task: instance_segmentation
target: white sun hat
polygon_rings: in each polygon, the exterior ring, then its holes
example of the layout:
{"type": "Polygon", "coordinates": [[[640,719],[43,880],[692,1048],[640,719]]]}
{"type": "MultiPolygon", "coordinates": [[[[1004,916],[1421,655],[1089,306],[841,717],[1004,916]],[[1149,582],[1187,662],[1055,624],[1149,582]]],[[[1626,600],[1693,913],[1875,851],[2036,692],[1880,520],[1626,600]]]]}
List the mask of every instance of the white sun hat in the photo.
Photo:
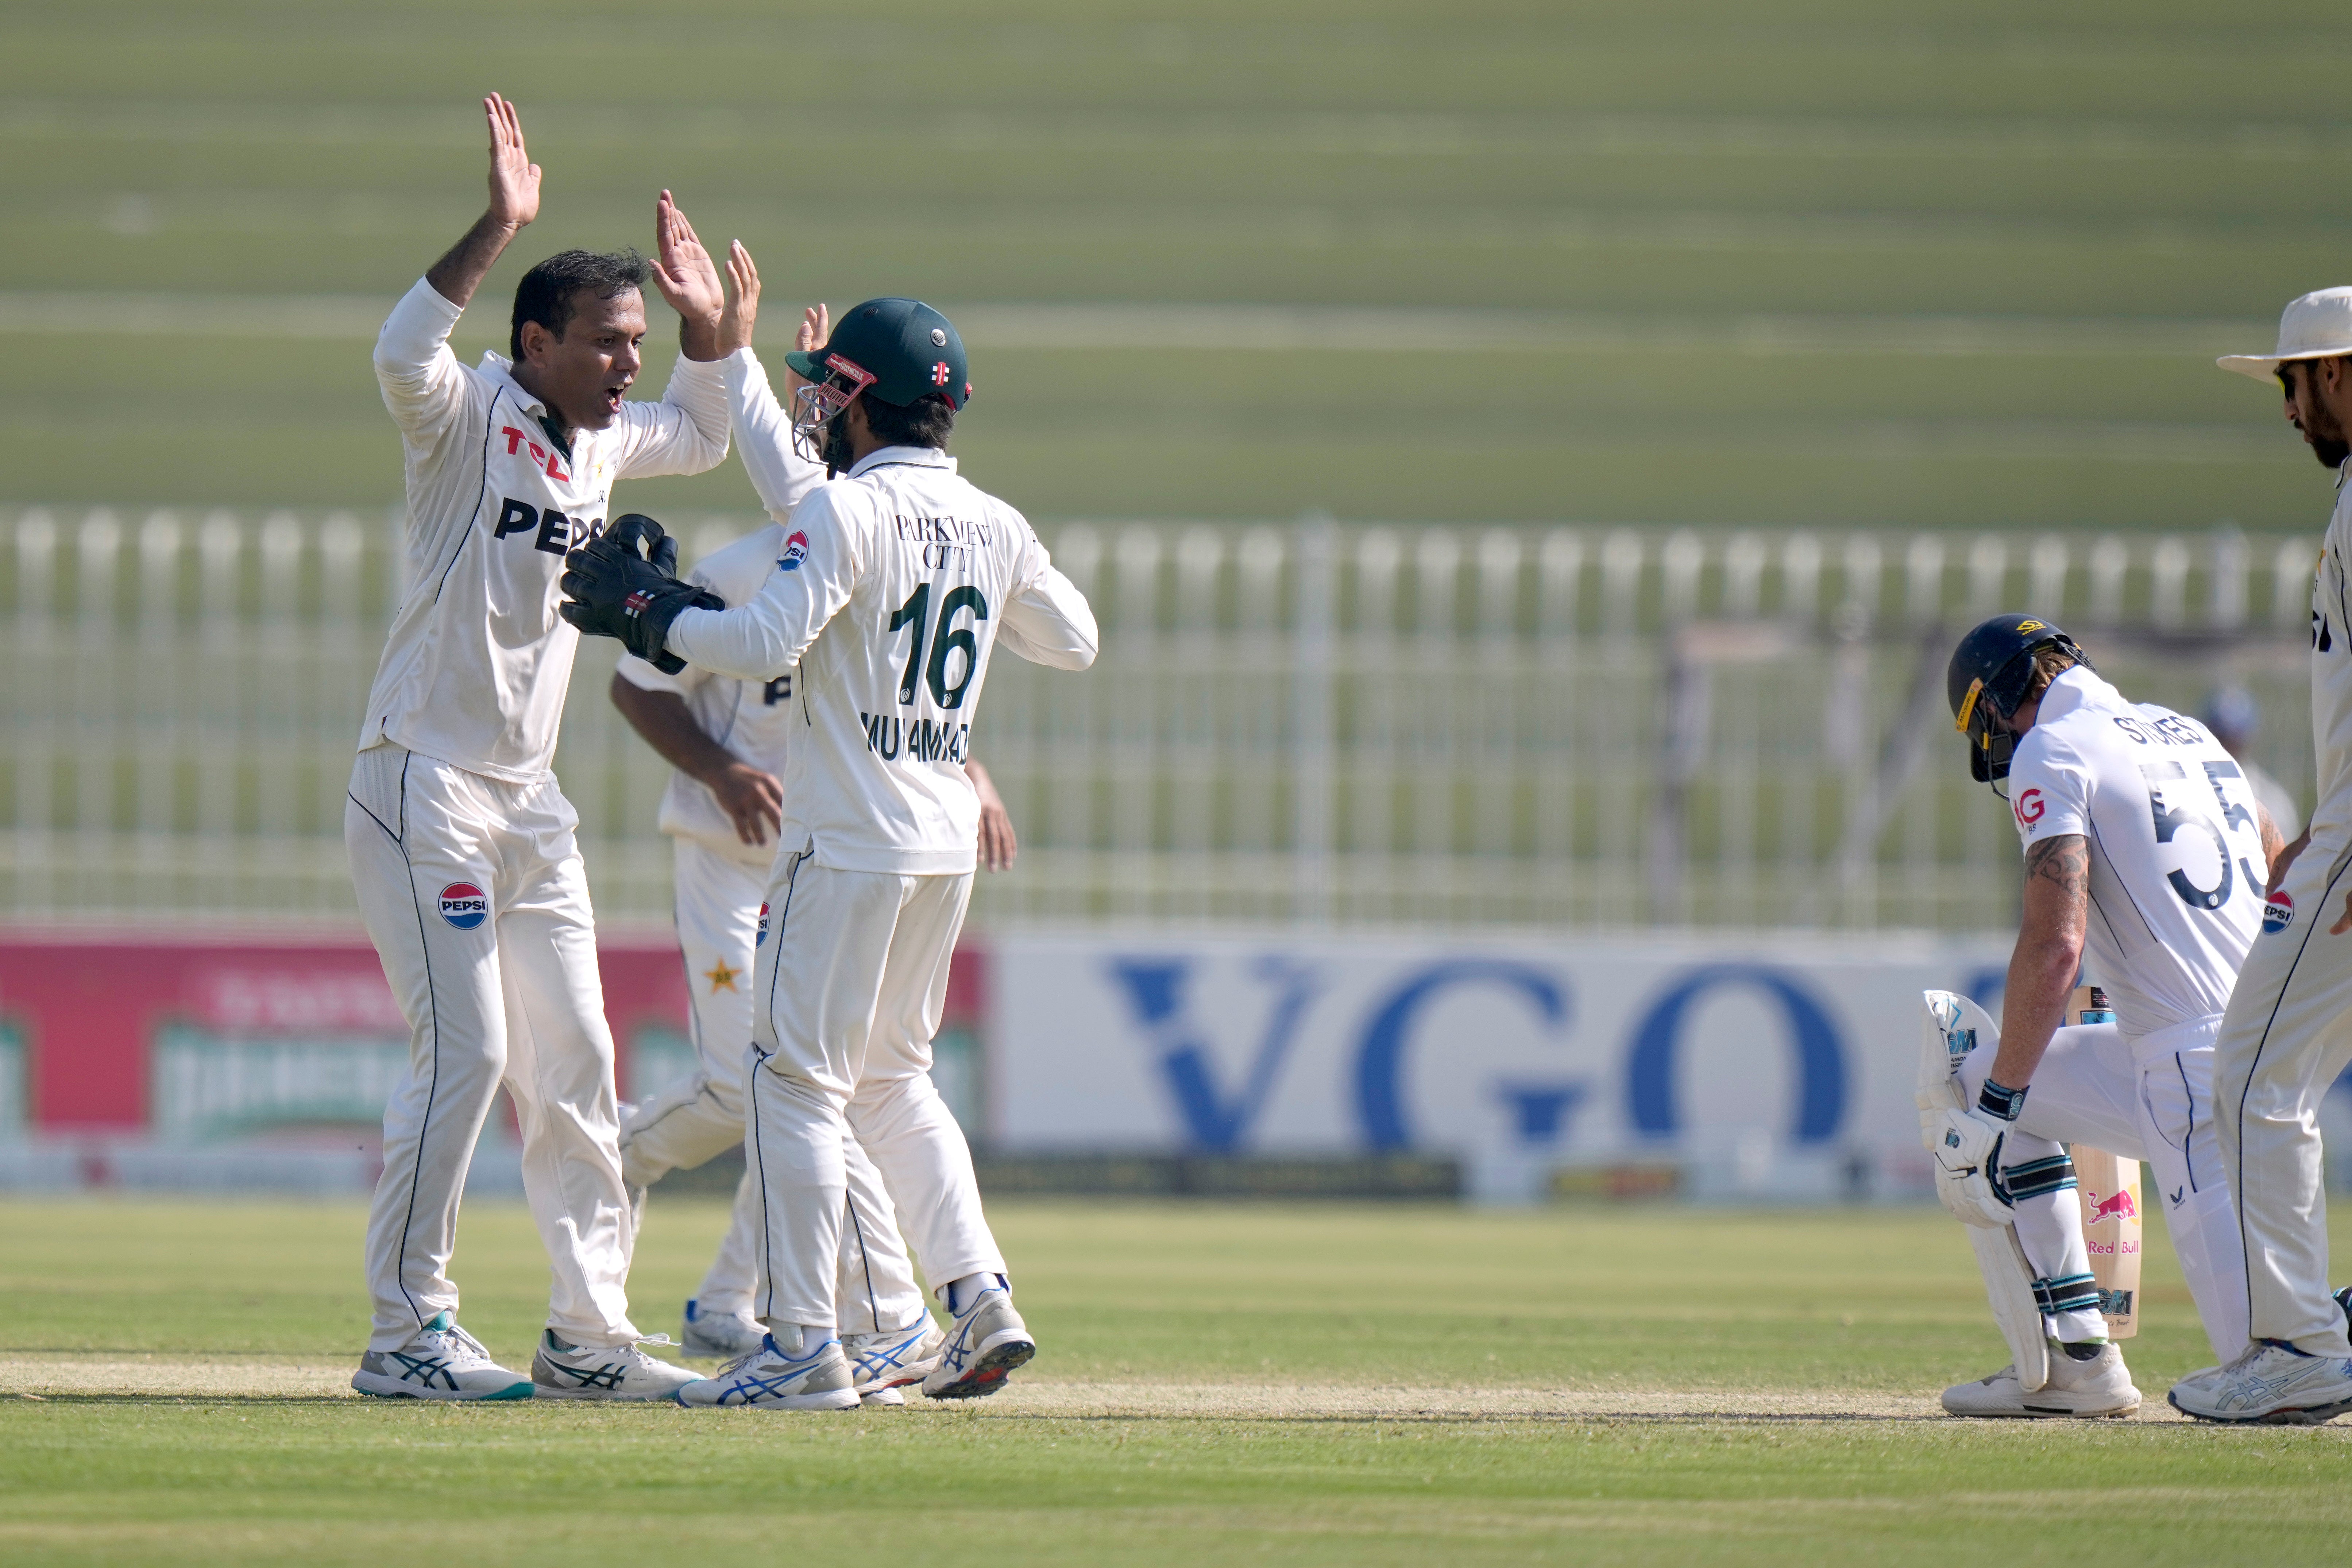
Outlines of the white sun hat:
{"type": "Polygon", "coordinates": [[[2271,379],[2284,361],[2352,355],[2352,288],[2335,288],[2310,292],[2290,302],[2283,312],[2276,352],[2270,355],[2226,355],[2216,360],[2219,366],[2259,380],[2271,379]]]}

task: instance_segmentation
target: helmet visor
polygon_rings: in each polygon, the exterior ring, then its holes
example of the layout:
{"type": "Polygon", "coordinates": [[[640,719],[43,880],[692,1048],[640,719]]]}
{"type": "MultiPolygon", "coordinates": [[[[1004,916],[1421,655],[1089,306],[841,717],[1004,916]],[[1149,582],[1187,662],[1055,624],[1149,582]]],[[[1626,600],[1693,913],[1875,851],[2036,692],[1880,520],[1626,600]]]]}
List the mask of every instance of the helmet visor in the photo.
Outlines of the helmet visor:
{"type": "MultiPolygon", "coordinates": [[[[795,451],[811,462],[824,461],[824,427],[878,378],[841,354],[817,350],[810,357],[822,356],[823,375],[813,378],[795,390],[793,400],[792,426],[795,451]]],[[[788,362],[798,362],[801,355],[788,355],[788,362]]]]}

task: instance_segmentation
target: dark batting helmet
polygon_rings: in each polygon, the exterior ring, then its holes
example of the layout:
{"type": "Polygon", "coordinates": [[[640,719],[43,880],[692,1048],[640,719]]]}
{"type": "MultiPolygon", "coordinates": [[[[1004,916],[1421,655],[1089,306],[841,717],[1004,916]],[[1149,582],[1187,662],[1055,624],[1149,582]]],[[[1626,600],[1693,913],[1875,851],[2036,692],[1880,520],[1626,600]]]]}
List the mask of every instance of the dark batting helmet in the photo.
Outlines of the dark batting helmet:
{"type": "Polygon", "coordinates": [[[2016,737],[2008,731],[1994,732],[1994,720],[2007,720],[2021,703],[2034,671],[2033,654],[2045,647],[2057,647],[2085,668],[2094,668],[2081,647],[2055,624],[2033,616],[2011,612],[1995,616],[1979,624],[1962,637],[1948,666],[1948,693],[1958,730],[1969,739],[1971,775],[1976,781],[1995,785],[2008,776],[2016,737]]]}
{"type": "Polygon", "coordinates": [[[790,352],[785,357],[790,368],[810,384],[797,394],[792,422],[803,456],[817,459],[822,450],[824,427],[863,395],[900,408],[935,395],[960,412],[971,393],[966,353],[959,334],[942,313],[918,300],[883,297],[855,306],[833,328],[827,343],[819,349],[790,352]]]}

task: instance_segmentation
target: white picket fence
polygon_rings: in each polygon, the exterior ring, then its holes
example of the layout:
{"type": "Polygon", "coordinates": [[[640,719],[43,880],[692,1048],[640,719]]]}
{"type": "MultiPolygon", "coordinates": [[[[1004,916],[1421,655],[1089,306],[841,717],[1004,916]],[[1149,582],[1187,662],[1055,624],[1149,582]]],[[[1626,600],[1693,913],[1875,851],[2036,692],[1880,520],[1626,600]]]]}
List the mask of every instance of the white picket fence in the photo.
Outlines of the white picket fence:
{"type": "MultiPolygon", "coordinates": [[[[1193,921],[1985,928],[2011,918],[2015,845],[2001,808],[1968,779],[1942,693],[1943,662],[1960,627],[1999,608],[2028,606],[2062,619],[2133,695],[2193,710],[2218,682],[2251,689],[2267,713],[2257,760],[2307,791],[2305,656],[2313,539],[2159,536],[1342,525],[1313,518],[1287,524],[1074,523],[1045,531],[1058,562],[1092,597],[1107,634],[1097,667],[1076,676],[996,661],[974,740],[1013,805],[1024,850],[1013,873],[982,879],[978,921],[1103,917],[1193,921]]],[[[397,518],[341,512],[60,512],[0,510],[0,640],[13,658],[0,709],[0,917],[314,920],[352,913],[339,832],[352,744],[398,584],[397,518]]],[[[667,846],[652,829],[665,770],[606,700],[614,645],[583,647],[558,761],[604,916],[658,918],[668,907],[667,846]]],[[[758,520],[685,519],[690,555],[710,551],[758,520]]]]}

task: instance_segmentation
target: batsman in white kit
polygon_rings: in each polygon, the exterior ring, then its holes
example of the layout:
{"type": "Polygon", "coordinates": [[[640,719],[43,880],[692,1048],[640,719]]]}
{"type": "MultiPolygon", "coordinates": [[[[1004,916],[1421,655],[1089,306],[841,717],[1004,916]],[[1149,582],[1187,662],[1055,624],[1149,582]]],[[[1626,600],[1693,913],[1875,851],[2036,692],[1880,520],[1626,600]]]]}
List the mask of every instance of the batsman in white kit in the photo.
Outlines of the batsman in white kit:
{"type": "MultiPolygon", "coordinates": [[[[683,356],[659,405],[626,402],[646,330],[639,258],[567,251],[537,265],[517,288],[508,357],[462,366],[447,344],[461,312],[505,246],[538,213],[540,170],[528,161],[515,109],[496,96],[485,102],[491,132],[490,209],[393,310],[373,356],[383,395],[404,437],[408,585],[370,694],[346,809],[345,837],[361,910],[412,1033],[412,1060],[384,1114],[383,1164],[366,1232],[373,1329],[353,1385],[366,1394],[450,1399],[673,1397],[695,1374],[644,1353],[625,1298],[634,1226],[617,1147],[614,1060],[573,813],[550,770],[578,636],[557,614],[564,553],[599,533],[615,479],[712,468],[729,450],[724,373],[715,348],[722,298],[717,269],[663,193],[652,277],[681,317],[683,356]],[[502,1081],[520,1118],[525,1192],[552,1266],[551,1312],[528,1379],[501,1367],[456,1321],[459,1294],[448,1273],[460,1198],[477,1141],[502,1081]]],[[[630,529],[669,560],[676,544],[630,529]]]]}
{"type": "MultiPolygon", "coordinates": [[[[763,681],[737,680],[688,666],[672,675],[627,654],[617,665],[611,698],[640,734],[676,766],[660,803],[659,826],[675,845],[675,917],[687,973],[697,1067],[682,1079],[623,1110],[621,1148],[625,1178],[635,1190],[743,1143],[743,1082],[752,1027],[751,989],[762,903],[774,858],[793,732],[802,725],[790,671],[763,681]]],[[[900,1389],[934,1369],[945,1340],[931,1322],[880,1175],[853,1134],[843,1145],[847,1191],[837,1286],[840,1338],[858,1393],[866,1404],[903,1404],[900,1389]]],[[[824,476],[823,466],[794,451],[786,418],[757,359],[746,352],[727,361],[730,422],[755,489],[773,521],[699,562],[687,578],[731,605],[747,603],[779,566],[793,508],[824,476]]],[[[683,1354],[731,1360],[761,1348],[766,1330],[752,1315],[764,1194],[748,1164],[735,1194],[730,1226],[703,1281],[683,1311],[683,1354]]],[[[981,859],[993,869],[1008,866],[1014,844],[1009,819],[983,768],[966,762],[982,800],[981,859]]],[[[721,328],[726,342],[749,344],[760,291],[756,268],[739,241],[728,267],[736,282],[721,328]]],[[[821,306],[811,310],[798,335],[802,350],[824,342],[827,324],[821,306]]]]}
{"type": "Polygon", "coordinates": [[[2213,1110],[2214,1042],[2241,963],[2263,918],[2263,890],[2279,838],[2232,757],[2203,726],[2158,706],[2128,703],[2063,631],[2042,618],[2011,613],[1979,623],[1958,645],[1947,672],[1956,725],[1969,740],[1972,776],[2004,794],[2026,858],[2023,914],[1997,1027],[1972,1001],[1929,992],[1918,1095],[1924,1137],[1936,1162],[1938,1195],[1971,1231],[1994,1312],[2016,1360],[1996,1374],[1945,1392],[1948,1411],[1976,1416],[2129,1416],[2142,1402],[2105,1321],[2085,1244],[2071,1142],[2153,1165],[2173,1245],[2217,1358],[2231,1361],[2248,1342],[2244,1268],[2213,1110]],[[2115,1021],[2061,1026],[2084,957],[2115,1003],[2115,1021]]]}
{"type": "Polygon", "coordinates": [[[845,1208],[845,1127],[872,1156],[924,1270],[952,1320],[938,1363],[921,1386],[934,1399],[989,1394],[1035,1352],[982,1207],[967,1143],[928,1075],[973,869],[980,805],[963,768],[990,656],[1000,641],[1029,660],[1069,670],[1091,665],[1098,643],[1093,614],[1016,510],[962,479],[942,447],[971,388],[962,344],[943,315],[914,300],[881,299],[849,310],[824,348],[787,356],[806,384],[796,396],[792,436],[829,474],[796,508],[774,571],[749,603],[725,611],[694,607],[703,590],[672,577],[621,540],[597,541],[572,553],[564,614],[583,629],[621,637],[639,658],[673,658],[736,679],[769,680],[790,669],[801,722],[787,760],[781,847],[766,895],[769,925],[754,975],[754,1033],[747,1079],[747,1160],[765,1199],[758,1317],[770,1331],[761,1349],[680,1393],[687,1404],[846,1409],[859,1401],[837,1334],[839,1232],[845,1208]]]}
{"type": "Polygon", "coordinates": [[[2316,563],[2310,626],[2310,689],[2317,796],[2308,826],[2280,858],[2263,929],[2241,974],[2216,1050],[2220,1149],[2232,1185],[2250,1305],[2251,1345],[2224,1366],[2188,1377],[2170,1390],[2170,1404],[2194,1417],[2219,1422],[2320,1423],[2352,1409],[2352,1341],[2347,1341],[2343,1293],[2331,1294],[2318,1104],[2352,1058],[2352,499],[2344,482],[2352,449],[2352,288],[2305,294],[2286,306],[2274,353],[2222,357],[2220,366],[2283,386],[2285,413],[2323,466],[2336,472],[2337,497],[2316,563]]]}

